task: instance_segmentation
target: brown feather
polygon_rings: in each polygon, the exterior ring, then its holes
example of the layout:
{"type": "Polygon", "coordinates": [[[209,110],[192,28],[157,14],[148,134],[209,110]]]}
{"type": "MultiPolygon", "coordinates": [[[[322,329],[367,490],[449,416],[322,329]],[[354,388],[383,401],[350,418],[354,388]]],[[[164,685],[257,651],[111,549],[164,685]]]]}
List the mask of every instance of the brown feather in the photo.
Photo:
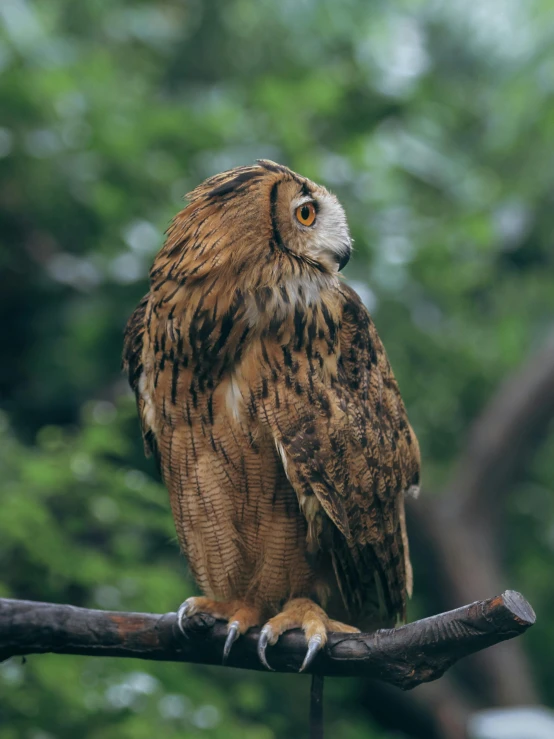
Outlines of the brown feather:
{"type": "Polygon", "coordinates": [[[212,177],[190,193],[190,204],[176,217],[151,270],[151,288],[131,318],[126,329],[124,364],[136,395],[146,446],[156,454],[169,492],[179,540],[199,585],[208,596],[223,600],[243,599],[273,613],[289,598],[299,596],[327,600],[337,614],[346,610],[354,621],[388,622],[404,615],[411,578],[403,509],[403,494],[419,480],[419,452],[389,363],[372,321],[355,293],[339,281],[333,234],[347,235],[342,209],[327,191],[278,164],[262,162],[212,177]],[[290,208],[307,196],[322,206],[319,219],[330,224],[329,234],[298,228],[290,208]]]}

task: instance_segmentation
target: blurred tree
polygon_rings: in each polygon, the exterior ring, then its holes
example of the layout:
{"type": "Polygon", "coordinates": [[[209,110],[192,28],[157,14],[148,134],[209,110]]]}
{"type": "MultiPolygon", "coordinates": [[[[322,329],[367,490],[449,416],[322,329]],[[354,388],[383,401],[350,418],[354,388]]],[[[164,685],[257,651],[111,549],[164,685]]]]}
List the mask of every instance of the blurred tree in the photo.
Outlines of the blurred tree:
{"type": "MultiPolygon", "coordinates": [[[[166,495],[143,458],[133,406],[118,370],[123,323],[145,290],[148,266],[185,192],[209,174],[262,157],[277,159],[334,189],[346,208],[358,251],[346,273],[375,316],[422,444],[426,487],[440,490],[471,426],[499,382],[544,343],[554,316],[554,170],[550,146],[554,130],[553,8],[547,0],[484,0],[478,4],[436,0],[344,0],[135,1],[5,0],[0,5],[0,311],[3,341],[0,383],[2,418],[0,517],[0,593],[108,608],[171,610],[191,591],[174,537],[166,495]]],[[[24,666],[13,661],[0,668],[0,739],[175,735],[269,739],[303,734],[308,692],[306,677],[235,675],[226,670],[36,656],[24,666]]],[[[552,610],[554,433],[543,424],[531,446],[538,451],[512,474],[494,508],[493,527],[500,529],[498,564],[541,612],[552,610]]],[[[384,736],[382,729],[368,728],[367,703],[384,724],[430,739],[432,717],[441,713],[436,693],[418,688],[428,712],[421,718],[413,701],[386,700],[376,687],[329,680],[329,735],[351,739],[384,736]]],[[[526,642],[542,699],[554,703],[554,629],[541,618],[526,642]]],[[[431,612],[441,600],[423,526],[414,521],[416,592],[412,616],[431,612]]],[[[462,674],[463,688],[443,683],[460,710],[496,700],[462,674]]]]}

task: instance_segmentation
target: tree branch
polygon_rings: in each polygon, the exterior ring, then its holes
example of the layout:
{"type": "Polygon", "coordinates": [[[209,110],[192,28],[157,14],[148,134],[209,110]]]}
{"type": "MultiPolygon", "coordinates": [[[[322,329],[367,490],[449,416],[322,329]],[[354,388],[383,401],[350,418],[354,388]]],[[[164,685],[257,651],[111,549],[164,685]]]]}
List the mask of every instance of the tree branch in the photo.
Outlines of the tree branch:
{"type": "MultiPolygon", "coordinates": [[[[531,454],[545,437],[549,424],[554,416],[554,332],[541,348],[504,381],[470,429],[466,445],[442,494],[437,496],[425,495],[418,501],[408,502],[409,528],[417,551],[417,537],[421,539],[420,549],[427,560],[425,570],[436,585],[431,594],[435,608],[449,608],[454,603],[480,598],[505,586],[505,578],[499,554],[500,533],[502,525],[502,502],[526,465],[531,454]]],[[[471,673],[474,690],[479,699],[498,705],[532,704],[539,700],[527,658],[518,642],[503,646],[490,656],[479,655],[465,666],[471,673]]]]}
{"type": "Polygon", "coordinates": [[[463,514],[471,519],[488,507],[512,485],[519,471],[527,461],[529,455],[544,435],[549,423],[554,416],[554,332],[539,351],[529,358],[527,362],[504,381],[471,428],[466,446],[446,487],[440,504],[453,521],[463,514]]]}
{"type": "MultiPolygon", "coordinates": [[[[521,634],[536,621],[533,609],[519,593],[507,590],[502,596],[475,603],[394,629],[381,630],[372,634],[331,634],[326,648],[317,658],[311,671],[330,676],[365,676],[382,680],[403,689],[410,689],[421,683],[437,679],[460,658],[521,634]]],[[[202,613],[191,619],[187,638],[178,630],[175,612],[162,615],[100,611],[55,604],[5,599],[0,599],[0,661],[13,656],[48,652],[97,656],[112,656],[220,665],[227,626],[202,613]]],[[[269,663],[281,672],[298,672],[307,648],[302,633],[297,630],[285,634],[274,647],[268,649],[269,663]]],[[[249,632],[234,644],[227,665],[263,671],[256,652],[259,629],[249,632]]]]}

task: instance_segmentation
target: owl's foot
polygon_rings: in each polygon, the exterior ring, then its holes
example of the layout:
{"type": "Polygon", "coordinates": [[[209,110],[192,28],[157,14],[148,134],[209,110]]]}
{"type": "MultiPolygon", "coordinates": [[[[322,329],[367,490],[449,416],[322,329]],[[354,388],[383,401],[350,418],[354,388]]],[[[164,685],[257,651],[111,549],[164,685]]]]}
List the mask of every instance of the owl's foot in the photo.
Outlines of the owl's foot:
{"type": "Polygon", "coordinates": [[[297,598],[288,602],[284,607],[282,612],[268,621],[261,630],[258,645],[258,655],[262,663],[267,669],[272,670],[267,661],[265,652],[268,644],[273,646],[282,634],[290,629],[302,628],[308,644],[307,652],[299,672],[303,672],[313,661],[317,653],[325,646],[329,632],[358,633],[359,629],[329,618],[322,608],[308,598],[297,598]]]}
{"type": "Polygon", "coordinates": [[[206,613],[217,619],[228,621],[228,633],[223,652],[223,664],[227,660],[232,646],[239,636],[245,633],[251,628],[260,624],[262,619],[260,609],[239,600],[221,602],[203,597],[189,597],[180,607],[177,614],[177,621],[179,629],[186,636],[184,621],[198,613],[206,613]]]}

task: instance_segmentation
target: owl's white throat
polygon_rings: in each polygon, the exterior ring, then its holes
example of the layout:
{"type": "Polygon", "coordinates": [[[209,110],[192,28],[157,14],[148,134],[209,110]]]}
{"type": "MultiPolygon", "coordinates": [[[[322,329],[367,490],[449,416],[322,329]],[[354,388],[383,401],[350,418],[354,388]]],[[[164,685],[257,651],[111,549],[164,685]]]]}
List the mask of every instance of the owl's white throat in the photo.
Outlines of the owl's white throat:
{"type": "Polygon", "coordinates": [[[337,275],[321,272],[311,271],[303,275],[289,276],[271,289],[270,296],[264,296],[263,303],[252,294],[247,302],[245,316],[250,327],[265,325],[268,320],[282,321],[295,312],[297,308],[305,309],[320,302],[322,298],[323,293],[338,286],[339,279],[337,275]]]}

